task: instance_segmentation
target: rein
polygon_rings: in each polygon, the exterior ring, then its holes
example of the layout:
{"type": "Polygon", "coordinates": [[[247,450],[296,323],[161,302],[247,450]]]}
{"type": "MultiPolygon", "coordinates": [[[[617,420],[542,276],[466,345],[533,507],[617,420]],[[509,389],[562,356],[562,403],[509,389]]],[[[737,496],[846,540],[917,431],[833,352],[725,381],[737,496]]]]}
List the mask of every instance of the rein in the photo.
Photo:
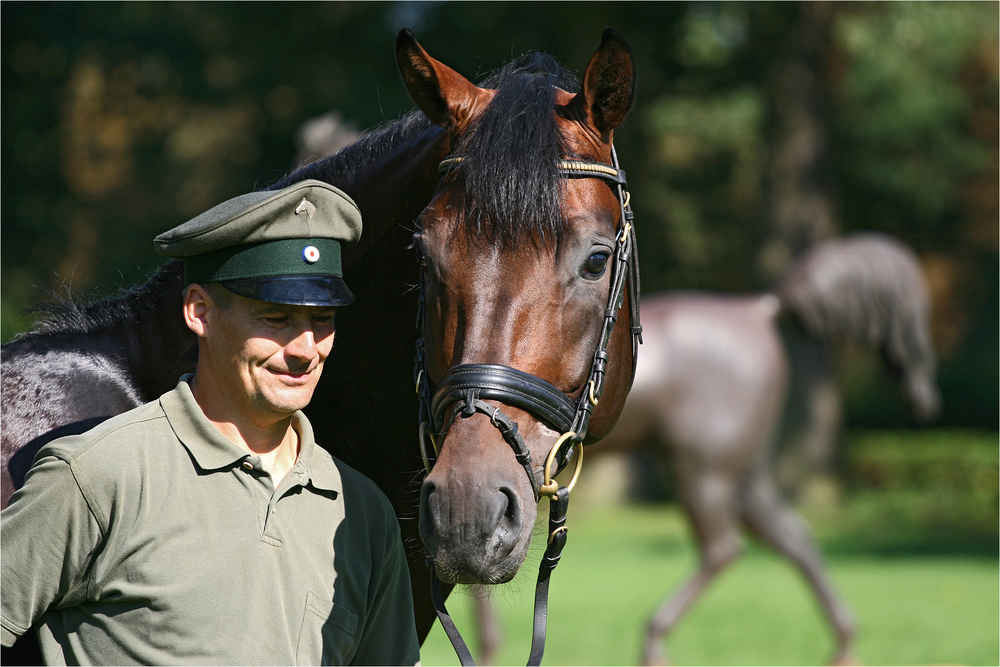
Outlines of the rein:
{"type": "MultiPolygon", "coordinates": [[[[611,151],[612,164],[573,160],[559,160],[558,171],[562,178],[598,178],[615,187],[620,206],[620,224],[616,236],[608,303],[603,315],[602,329],[587,380],[579,398],[575,401],[547,381],[511,367],[493,364],[460,364],[447,369],[433,392],[427,368],[425,346],[425,271],[421,269],[417,322],[421,337],[417,340],[414,376],[420,407],[419,441],[425,469],[430,472],[432,461],[425,442],[429,440],[436,456],[438,447],[428,429],[439,434],[446,433],[457,416],[469,417],[479,412],[488,416],[526,471],[537,502],[544,496],[550,497],[549,535],[547,547],[540,563],[536,585],[532,645],[527,665],[540,665],[545,641],[549,576],[558,563],[566,538],[566,517],[569,495],[580,473],[584,441],[592,412],[603,392],[608,359],[607,349],[628,285],[633,353],[633,378],[642,329],[639,320],[639,277],[633,218],[625,173],[619,166],[613,145],[611,151]],[[543,481],[539,484],[534,472],[530,453],[514,422],[498,407],[485,403],[483,399],[496,401],[527,412],[550,428],[562,434],[550,451],[542,471],[543,481]],[[561,486],[551,478],[554,463],[557,474],[575,457],[575,471],[569,486],[561,486]],[[445,424],[446,414],[454,406],[450,417],[445,424]]],[[[433,562],[428,559],[431,576],[432,597],[437,614],[462,664],[475,665],[471,654],[445,607],[440,581],[436,575],[433,562]]],[[[462,163],[462,155],[444,158],[438,168],[442,173],[462,163]]]]}

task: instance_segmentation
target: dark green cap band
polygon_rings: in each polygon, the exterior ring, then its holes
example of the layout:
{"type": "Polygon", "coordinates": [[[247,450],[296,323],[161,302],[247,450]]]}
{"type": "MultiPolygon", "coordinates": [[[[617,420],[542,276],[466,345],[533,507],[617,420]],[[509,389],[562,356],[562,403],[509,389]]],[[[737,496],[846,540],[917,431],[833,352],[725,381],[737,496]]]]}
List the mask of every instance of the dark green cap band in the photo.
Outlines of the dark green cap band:
{"type": "Polygon", "coordinates": [[[186,283],[206,283],[279,276],[310,275],[329,275],[342,276],[341,249],[338,240],[327,238],[300,238],[296,239],[284,239],[255,244],[233,246],[184,258],[185,275],[186,283]]]}

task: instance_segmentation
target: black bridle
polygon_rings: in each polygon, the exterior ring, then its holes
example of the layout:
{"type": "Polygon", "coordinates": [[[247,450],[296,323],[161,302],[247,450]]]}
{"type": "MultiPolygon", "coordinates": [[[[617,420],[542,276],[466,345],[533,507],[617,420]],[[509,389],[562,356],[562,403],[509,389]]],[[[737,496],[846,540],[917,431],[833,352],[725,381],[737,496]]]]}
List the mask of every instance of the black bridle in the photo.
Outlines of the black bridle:
{"type": "MultiPolygon", "coordinates": [[[[493,364],[459,364],[446,371],[433,392],[427,369],[425,347],[425,272],[421,269],[417,325],[421,337],[417,340],[414,376],[420,405],[420,445],[425,467],[429,473],[433,462],[425,446],[428,438],[438,453],[428,429],[439,434],[446,433],[457,416],[469,417],[478,412],[487,415],[509,445],[526,472],[537,502],[543,496],[550,496],[550,520],[548,545],[541,561],[536,589],[533,639],[528,665],[539,665],[544,651],[548,581],[551,572],[557,564],[566,539],[565,524],[569,493],[577,479],[582,461],[582,444],[586,436],[591,415],[603,392],[608,360],[607,348],[628,286],[633,354],[633,377],[642,330],[639,320],[639,279],[636,243],[625,173],[619,166],[613,145],[611,151],[612,164],[573,160],[559,160],[558,171],[562,178],[598,178],[608,183],[616,190],[621,212],[613,254],[610,289],[601,332],[586,383],[575,401],[547,381],[511,367],[493,364]],[[530,453],[518,431],[518,425],[499,408],[488,404],[485,400],[493,400],[524,411],[561,435],[551,450],[542,471],[542,484],[536,479],[530,453]],[[576,470],[568,487],[553,481],[552,466],[556,466],[556,474],[569,463],[571,451],[575,452],[576,470]]],[[[463,665],[475,665],[472,657],[446,609],[433,563],[429,560],[433,599],[438,616],[463,665]]],[[[445,172],[461,163],[462,156],[451,156],[440,162],[439,171],[445,172]]]]}

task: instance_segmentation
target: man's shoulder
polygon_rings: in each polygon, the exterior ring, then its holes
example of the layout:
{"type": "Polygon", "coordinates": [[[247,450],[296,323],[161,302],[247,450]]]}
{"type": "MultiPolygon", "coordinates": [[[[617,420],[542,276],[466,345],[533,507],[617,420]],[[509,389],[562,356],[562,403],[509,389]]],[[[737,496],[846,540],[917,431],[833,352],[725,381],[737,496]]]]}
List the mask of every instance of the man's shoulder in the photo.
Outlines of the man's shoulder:
{"type": "Polygon", "coordinates": [[[33,488],[37,489],[58,484],[60,480],[79,490],[87,500],[90,510],[105,530],[110,522],[109,502],[118,497],[133,497],[132,490],[142,487],[145,478],[143,471],[150,468],[150,457],[170,448],[163,446],[163,439],[150,424],[160,421],[166,423],[158,403],[152,402],[111,418],[83,433],[55,439],[40,449],[25,479],[25,488],[29,487],[37,474],[33,488]]]}
{"type": "Polygon", "coordinates": [[[345,492],[353,491],[368,494],[374,494],[384,497],[383,492],[370,478],[321,447],[318,447],[319,459],[323,461],[322,465],[332,465],[338,473],[345,488],[345,492]]]}
{"type": "Polygon", "coordinates": [[[371,510],[378,508],[390,515],[395,516],[392,506],[382,489],[372,480],[364,474],[357,470],[322,448],[318,448],[321,453],[317,458],[323,461],[323,465],[333,465],[339,475],[345,496],[357,499],[365,498],[365,505],[371,510]]]}
{"type": "Polygon", "coordinates": [[[139,446],[149,442],[149,436],[166,425],[163,411],[157,401],[153,401],[116,416],[113,416],[82,433],[60,437],[47,444],[39,451],[36,460],[46,456],[52,456],[70,463],[93,460],[102,464],[111,463],[119,459],[124,453],[120,443],[124,440],[139,446]]]}

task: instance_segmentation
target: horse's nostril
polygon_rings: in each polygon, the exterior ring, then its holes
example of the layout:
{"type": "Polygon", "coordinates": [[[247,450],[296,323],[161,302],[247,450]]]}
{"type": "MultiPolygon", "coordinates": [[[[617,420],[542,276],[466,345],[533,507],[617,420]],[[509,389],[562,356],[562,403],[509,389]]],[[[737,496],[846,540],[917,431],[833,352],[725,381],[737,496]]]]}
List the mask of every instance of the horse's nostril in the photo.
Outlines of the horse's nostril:
{"type": "Polygon", "coordinates": [[[504,486],[499,489],[500,494],[504,496],[506,500],[506,506],[503,512],[503,519],[509,527],[520,526],[521,510],[517,495],[511,488],[504,486]]]}
{"type": "Polygon", "coordinates": [[[420,492],[421,520],[423,521],[428,513],[436,513],[438,509],[437,506],[440,501],[439,498],[432,498],[437,490],[437,486],[433,481],[426,479],[421,486],[420,492]]]}
{"type": "Polygon", "coordinates": [[[438,520],[439,506],[439,498],[433,498],[437,487],[435,483],[427,478],[421,486],[420,497],[420,509],[418,519],[418,531],[426,547],[433,552],[437,547],[437,535],[436,524],[438,520]]]}

